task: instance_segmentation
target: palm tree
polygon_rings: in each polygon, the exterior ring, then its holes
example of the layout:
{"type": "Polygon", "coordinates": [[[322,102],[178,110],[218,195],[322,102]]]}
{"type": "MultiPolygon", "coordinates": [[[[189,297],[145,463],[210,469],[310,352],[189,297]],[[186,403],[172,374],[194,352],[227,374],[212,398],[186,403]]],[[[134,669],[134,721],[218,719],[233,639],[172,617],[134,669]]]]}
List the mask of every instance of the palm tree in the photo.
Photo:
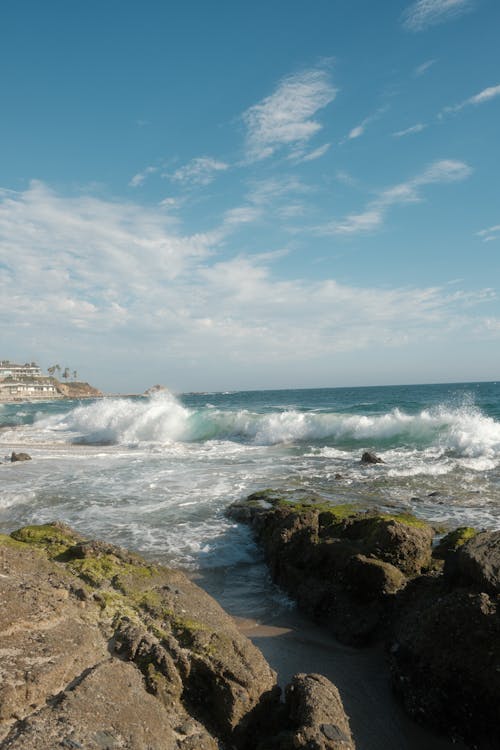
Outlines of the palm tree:
{"type": "Polygon", "coordinates": [[[70,375],[70,371],[68,367],[67,366],[64,370],[63,374],[62,372],[62,376],[66,381],[69,379],[70,375]]]}
{"type": "Polygon", "coordinates": [[[77,380],[78,374],[76,370],[74,370],[73,373],[73,380],[75,381],[77,380]]]}

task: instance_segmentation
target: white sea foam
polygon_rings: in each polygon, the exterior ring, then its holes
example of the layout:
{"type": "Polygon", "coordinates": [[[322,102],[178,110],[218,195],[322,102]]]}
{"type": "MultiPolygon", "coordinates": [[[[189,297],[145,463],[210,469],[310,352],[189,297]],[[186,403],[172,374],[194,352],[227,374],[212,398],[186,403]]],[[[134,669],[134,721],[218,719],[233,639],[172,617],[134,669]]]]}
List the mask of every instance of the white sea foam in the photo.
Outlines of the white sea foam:
{"type": "MultiPolygon", "coordinates": [[[[323,441],[340,450],[352,449],[354,442],[390,448],[391,443],[405,446],[411,450],[415,445],[422,449],[437,446],[443,453],[450,452],[464,458],[486,457],[493,461],[500,456],[500,423],[469,406],[426,409],[417,414],[408,414],[396,408],[383,414],[348,414],[308,412],[291,409],[262,414],[243,409],[235,410],[221,410],[212,406],[195,409],[184,407],[173,395],[162,393],[147,400],[109,399],[78,407],[65,414],[41,418],[31,427],[18,428],[17,434],[25,438],[34,433],[55,440],[79,441],[90,444],[154,445],[163,447],[193,442],[220,441],[235,444],[271,445],[323,441]]],[[[17,430],[2,433],[2,442],[7,442],[17,430]]]]}

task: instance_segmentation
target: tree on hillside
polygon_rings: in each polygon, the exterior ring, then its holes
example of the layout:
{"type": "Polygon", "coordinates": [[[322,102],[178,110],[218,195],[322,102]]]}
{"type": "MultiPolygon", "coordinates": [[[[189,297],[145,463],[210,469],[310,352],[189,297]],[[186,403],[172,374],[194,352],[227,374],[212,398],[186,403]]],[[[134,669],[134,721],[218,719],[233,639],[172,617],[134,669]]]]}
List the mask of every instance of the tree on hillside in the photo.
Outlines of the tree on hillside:
{"type": "Polygon", "coordinates": [[[47,368],[48,372],[51,377],[54,377],[55,373],[61,371],[61,368],[59,364],[55,364],[47,368]]]}
{"type": "Polygon", "coordinates": [[[70,371],[68,367],[67,366],[64,370],[63,374],[62,372],[62,377],[67,381],[70,377],[70,371]]]}
{"type": "Polygon", "coordinates": [[[75,381],[77,380],[78,374],[76,370],[74,370],[73,373],[73,380],[75,381]]]}

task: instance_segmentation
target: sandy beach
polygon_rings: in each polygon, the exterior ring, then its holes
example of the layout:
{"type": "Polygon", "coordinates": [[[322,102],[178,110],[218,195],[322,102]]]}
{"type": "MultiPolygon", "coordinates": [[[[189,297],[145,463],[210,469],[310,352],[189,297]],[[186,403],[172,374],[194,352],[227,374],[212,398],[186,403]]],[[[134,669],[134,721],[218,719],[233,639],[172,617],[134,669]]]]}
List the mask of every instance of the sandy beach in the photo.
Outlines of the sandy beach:
{"type": "Polygon", "coordinates": [[[326,629],[318,626],[296,611],[281,612],[275,620],[263,623],[248,619],[236,618],[239,629],[260,649],[271,666],[278,674],[279,683],[283,688],[294,674],[300,672],[318,672],[329,678],[338,688],[350,721],[352,732],[359,750],[456,750],[465,750],[465,745],[438,737],[414,722],[405,714],[393,695],[381,646],[357,649],[342,645],[331,636],[326,629]]]}

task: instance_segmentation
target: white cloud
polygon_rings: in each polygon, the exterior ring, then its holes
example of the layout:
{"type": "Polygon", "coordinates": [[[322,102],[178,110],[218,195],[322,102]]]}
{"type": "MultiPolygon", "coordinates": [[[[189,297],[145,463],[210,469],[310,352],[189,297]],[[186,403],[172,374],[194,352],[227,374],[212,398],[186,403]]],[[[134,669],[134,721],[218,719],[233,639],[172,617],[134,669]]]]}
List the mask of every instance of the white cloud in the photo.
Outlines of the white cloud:
{"type": "Polygon", "coordinates": [[[500,239],[500,223],[499,225],[495,225],[477,232],[477,236],[481,237],[484,242],[487,242],[500,239]]]}
{"type": "Polygon", "coordinates": [[[475,0],[417,0],[408,7],[403,15],[403,24],[406,29],[417,32],[427,29],[428,27],[449,21],[470,11],[475,7],[475,0]]]}
{"type": "Polygon", "coordinates": [[[331,222],[318,228],[318,234],[350,235],[373,231],[382,226],[387,212],[394,205],[418,202],[422,200],[421,189],[426,186],[437,183],[446,183],[460,181],[471,175],[471,168],[463,162],[451,160],[442,160],[433,163],[417,176],[407,181],[381,191],[375,200],[370,201],[363,212],[348,214],[343,220],[331,222]]]}
{"type": "Polygon", "coordinates": [[[283,146],[294,146],[306,144],[322,127],[320,123],[313,119],[317,112],[325,107],[334,100],[337,91],[332,85],[326,70],[314,69],[287,77],[281,81],[274,93],[250,108],[242,116],[247,129],[247,160],[257,161],[270,156],[283,146]]]}
{"type": "Polygon", "coordinates": [[[137,187],[141,186],[149,175],[154,173],[158,171],[158,167],[152,166],[147,166],[143,171],[138,173],[134,175],[128,183],[130,187],[137,187]]]}
{"type": "Polygon", "coordinates": [[[415,68],[414,73],[414,77],[419,77],[426,73],[437,61],[436,59],[430,59],[421,64],[415,68]]]}
{"type": "Polygon", "coordinates": [[[184,184],[203,185],[208,185],[214,180],[217,173],[225,171],[229,169],[229,165],[222,161],[209,157],[198,157],[178,169],[170,176],[173,180],[184,184]]]}
{"type": "Polygon", "coordinates": [[[391,133],[393,137],[404,137],[404,136],[418,133],[424,130],[428,125],[421,123],[417,123],[417,124],[402,130],[391,133]]]}
{"type": "MultiPolygon", "coordinates": [[[[92,379],[99,385],[102,372],[108,369],[118,381],[123,370],[122,382],[145,387],[159,378],[150,371],[155,362],[172,386],[185,387],[188,368],[192,368],[191,385],[204,388],[210,369],[223,362],[223,368],[213,372],[212,383],[221,383],[230,371],[233,383],[252,382],[258,372],[284,378],[299,361],[321,363],[325,373],[335,353],[419,343],[432,336],[475,335],[479,324],[474,308],[493,299],[492,291],[467,292],[436,287],[384,289],[338,283],[334,278],[319,280],[292,278],[281,280],[273,274],[273,263],[289,251],[257,248],[254,256],[239,255],[227,245],[233,226],[255,218],[251,205],[227,211],[218,230],[203,235],[181,236],[163,210],[85,196],[63,197],[36,182],[23,192],[0,191],[0,321],[3,347],[14,357],[20,346],[48,360],[62,356],[80,369],[79,358],[85,357],[92,379]],[[225,255],[236,253],[224,261],[217,254],[222,237],[225,255]],[[137,364],[130,352],[141,355],[137,364]]],[[[456,178],[461,168],[441,162],[432,166],[413,181],[410,191],[430,182],[456,178]]],[[[398,185],[382,194],[389,203],[405,191],[398,185]]],[[[492,323],[488,335],[499,336],[492,323]]]]}
{"type": "Polygon", "coordinates": [[[446,113],[452,113],[457,112],[468,106],[473,106],[484,103],[500,96],[500,84],[486,88],[477,94],[468,98],[457,105],[444,108],[440,114],[440,116],[446,113]]]}

